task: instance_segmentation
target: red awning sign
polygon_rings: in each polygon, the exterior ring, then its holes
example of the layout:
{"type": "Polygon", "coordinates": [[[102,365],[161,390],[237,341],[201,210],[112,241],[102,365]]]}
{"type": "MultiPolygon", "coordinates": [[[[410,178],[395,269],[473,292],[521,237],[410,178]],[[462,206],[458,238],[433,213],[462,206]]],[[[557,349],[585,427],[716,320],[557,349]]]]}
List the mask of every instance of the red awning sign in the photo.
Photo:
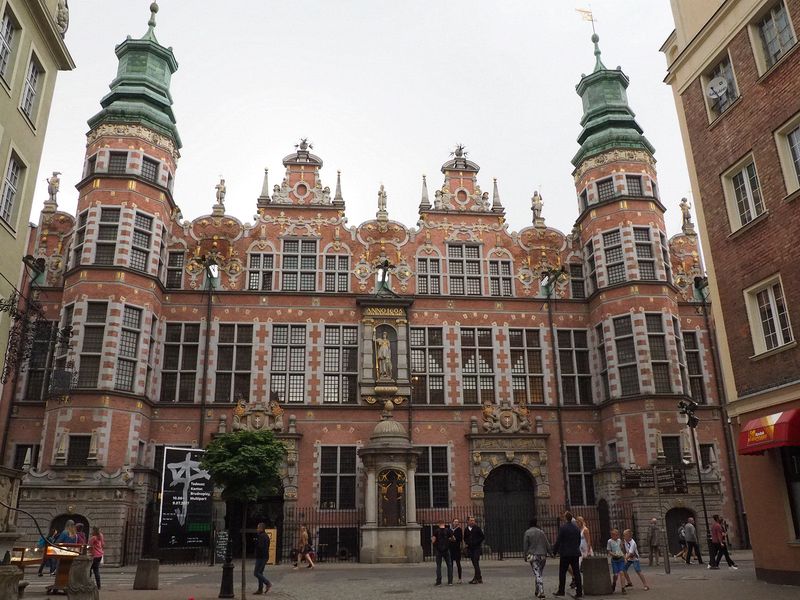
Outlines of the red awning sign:
{"type": "Polygon", "coordinates": [[[739,454],[752,454],[761,453],[768,449],[786,446],[800,446],[800,409],[792,409],[748,421],[746,425],[741,429],[739,436],[739,454]]]}

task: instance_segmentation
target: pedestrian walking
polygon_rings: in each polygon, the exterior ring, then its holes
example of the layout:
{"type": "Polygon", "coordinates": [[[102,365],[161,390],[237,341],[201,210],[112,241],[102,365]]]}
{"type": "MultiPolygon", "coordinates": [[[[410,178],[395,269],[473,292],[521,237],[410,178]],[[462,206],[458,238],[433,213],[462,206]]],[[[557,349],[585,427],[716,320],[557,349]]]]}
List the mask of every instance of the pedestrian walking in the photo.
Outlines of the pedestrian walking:
{"type": "Polygon", "coordinates": [[[453,541],[449,545],[450,556],[457,574],[457,578],[458,585],[462,583],[461,551],[463,543],[463,532],[458,519],[452,519],[451,528],[453,541]]]}
{"type": "Polygon", "coordinates": [[[687,550],[686,557],[686,563],[691,564],[692,551],[696,554],[698,560],[698,564],[704,564],[702,558],[697,538],[697,533],[693,518],[689,517],[685,526],[684,527],[684,532],[687,550]]]}
{"type": "Polygon", "coordinates": [[[58,530],[54,528],[48,537],[41,536],[37,546],[42,550],[42,560],[38,572],[38,576],[42,578],[44,568],[48,566],[49,575],[54,575],[56,568],[56,560],[47,556],[47,550],[50,544],[54,543],[59,534],[58,530]]]}
{"type": "Polygon", "coordinates": [[[564,596],[567,571],[571,568],[576,584],[576,598],[583,597],[582,579],[579,566],[579,562],[581,555],[581,533],[579,527],[573,523],[573,516],[568,510],[564,515],[564,523],[560,526],[557,539],[554,546],[554,551],[559,554],[560,559],[559,566],[559,580],[558,589],[553,595],[558,596],[564,596]]]}
{"type": "Polygon", "coordinates": [[[611,562],[613,578],[612,583],[612,593],[615,591],[618,579],[620,583],[620,590],[622,594],[626,593],[624,578],[621,576],[624,572],[625,562],[625,553],[624,542],[619,538],[619,529],[612,529],[610,533],[611,537],[607,542],[606,548],[611,562]]]}
{"type": "Polygon", "coordinates": [[[436,570],[436,578],[435,585],[440,586],[442,582],[442,561],[444,560],[447,570],[448,586],[453,585],[453,565],[449,550],[450,544],[455,540],[452,530],[446,525],[444,520],[440,519],[437,524],[437,528],[434,529],[431,539],[432,547],[435,556],[436,570]]]}
{"type": "Polygon", "coordinates": [[[712,548],[712,555],[709,559],[708,569],[718,569],[722,558],[724,556],[730,570],[738,570],[738,568],[728,553],[726,533],[722,523],[723,519],[717,514],[713,514],[714,521],[711,528],[712,548]]]}
{"type": "Polygon", "coordinates": [[[537,521],[535,518],[530,520],[529,527],[525,532],[523,542],[523,546],[525,559],[531,566],[533,572],[535,583],[534,598],[545,598],[543,578],[543,572],[546,562],[547,556],[551,554],[552,550],[551,545],[546,535],[541,529],[537,527],[537,521]]]}
{"type": "Polygon", "coordinates": [[[91,531],[91,535],[88,541],[89,549],[92,559],[91,572],[94,573],[97,589],[101,589],[101,582],[99,569],[104,557],[104,537],[100,530],[97,526],[93,526],[91,531]]]}
{"type": "Polygon", "coordinates": [[[678,531],[678,540],[680,548],[679,552],[673,556],[675,557],[673,558],[685,560],[687,549],[685,535],[685,528],[686,522],[682,521],[679,526],[678,531]]]}
{"type": "Polygon", "coordinates": [[[629,581],[628,571],[632,566],[641,581],[645,590],[649,590],[649,587],[641,570],[640,557],[637,545],[632,535],[632,531],[630,529],[626,529],[623,533],[624,539],[625,561],[624,572],[629,581]]]}
{"type": "Polygon", "coordinates": [[[255,560],[254,575],[258,582],[258,588],[253,595],[261,595],[270,591],[272,585],[264,574],[265,567],[269,557],[269,552],[271,540],[265,529],[265,524],[262,522],[257,524],[257,535],[255,549],[255,560]]]}
{"type": "Polygon", "coordinates": [[[655,517],[651,519],[648,531],[649,559],[649,566],[653,567],[654,559],[657,567],[659,563],[660,545],[660,534],[657,520],[655,517]]]}
{"type": "Polygon", "coordinates": [[[300,562],[306,561],[307,565],[307,568],[314,569],[313,552],[313,548],[310,542],[310,533],[306,524],[300,526],[300,542],[299,546],[300,552],[300,562]]]}
{"type": "Polygon", "coordinates": [[[477,524],[474,516],[469,515],[467,526],[464,530],[463,535],[464,542],[467,550],[467,554],[471,561],[474,569],[474,577],[467,583],[474,584],[483,584],[480,566],[480,561],[482,550],[482,544],[485,538],[484,532],[477,524]]]}

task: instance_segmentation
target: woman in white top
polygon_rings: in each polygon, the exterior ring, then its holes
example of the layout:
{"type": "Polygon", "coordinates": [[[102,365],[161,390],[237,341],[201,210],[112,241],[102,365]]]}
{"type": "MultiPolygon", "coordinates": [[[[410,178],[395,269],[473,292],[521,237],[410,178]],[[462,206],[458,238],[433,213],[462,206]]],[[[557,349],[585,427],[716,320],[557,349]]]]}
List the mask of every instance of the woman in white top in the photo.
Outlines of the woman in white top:
{"type": "Polygon", "coordinates": [[[579,515],[576,520],[581,533],[580,552],[581,550],[581,560],[588,556],[592,556],[593,554],[590,531],[583,517],[579,515]]]}

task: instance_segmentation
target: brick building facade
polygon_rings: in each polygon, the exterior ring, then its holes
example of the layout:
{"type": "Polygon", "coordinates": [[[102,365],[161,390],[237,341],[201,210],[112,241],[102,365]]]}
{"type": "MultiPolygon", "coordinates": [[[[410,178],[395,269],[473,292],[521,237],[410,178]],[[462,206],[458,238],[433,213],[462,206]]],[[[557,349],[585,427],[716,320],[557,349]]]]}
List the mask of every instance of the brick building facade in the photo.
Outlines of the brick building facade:
{"type": "Polygon", "coordinates": [[[577,85],[585,107],[574,174],[579,210],[575,227],[568,235],[546,226],[539,194],[532,199],[533,222],[516,232],[509,227],[495,181],[491,192],[482,190],[478,166],[459,147],[442,167],[443,183],[430,193],[423,177],[418,223],[413,228],[391,220],[387,191],[379,189],[375,220],[348,226],[342,183],[321,181],[322,161],[303,140],[283,161],[285,177],[272,187],[265,177],[252,224],[225,213],[223,181],[210,215],[184,220],[172,192],[180,146],[168,84],[178,65],[171,51],[157,43],[152,25],[145,36],[118,45],[119,71],[91,124],[76,215],[66,214],[48,202],[30,239],[30,252],[48,260],[47,280],[36,292],[50,321],[73,328],[68,344],[49,344],[47,330],[16,390],[5,390],[12,412],[8,461],[26,469],[19,504],[46,523],[74,515],[105,528],[110,563],[120,562],[124,539],[141,534],[143,509],[158,496],[158,459],[165,445],[204,446],[216,433],[241,428],[272,428],[287,445],[282,497],[268,500],[282,512],[308,506],[334,513],[364,506],[365,482],[356,450],[368,441],[386,399],[396,404],[395,414],[422,453],[415,480],[418,508],[468,506],[487,511],[507,499],[504,483],[517,482],[513,497],[529,512],[551,505],[630,505],[641,524],[659,512],[654,488],[647,486],[646,470],[660,459],[673,467],[678,481],[661,496],[672,538],[680,518],[701,511],[693,448],[676,408],[679,399],[695,398],[703,423],[698,430],[705,492],[712,509],[731,515],[730,477],[708,322],[693,295],[693,277],[702,273],[697,238],[688,219],[681,234],[667,238],[653,152],[626,103],[627,76],[602,64],[596,43],[596,69],[577,85]],[[377,281],[377,265],[391,264],[387,286],[377,281]],[[50,397],[65,379],[73,379],[69,392],[50,397]],[[386,339],[388,364],[376,360],[386,339]]]}
{"type": "Polygon", "coordinates": [[[729,404],[726,411],[738,448],[743,494],[758,576],[769,581],[800,584],[800,382],[800,355],[792,325],[800,320],[800,273],[797,266],[800,256],[795,233],[800,221],[795,199],[800,195],[798,151],[800,136],[800,100],[797,95],[800,64],[796,32],[800,29],[800,2],[791,0],[718,2],[716,7],[673,1],[677,29],[663,46],[669,65],[667,80],[675,94],[709,268],[709,282],[723,358],[722,368],[729,404]]]}

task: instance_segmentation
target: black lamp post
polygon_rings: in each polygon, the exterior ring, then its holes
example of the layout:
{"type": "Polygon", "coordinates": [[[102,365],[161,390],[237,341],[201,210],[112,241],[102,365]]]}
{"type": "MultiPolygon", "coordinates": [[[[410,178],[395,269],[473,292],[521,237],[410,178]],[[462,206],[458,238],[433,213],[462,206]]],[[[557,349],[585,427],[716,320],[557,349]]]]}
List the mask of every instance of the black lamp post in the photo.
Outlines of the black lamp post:
{"type": "Polygon", "coordinates": [[[700,489],[706,532],[706,538],[708,551],[710,557],[712,552],[712,542],[705,495],[702,480],[700,464],[701,458],[698,446],[696,434],[696,429],[699,422],[699,418],[695,416],[695,411],[698,405],[691,400],[687,401],[681,400],[678,405],[681,413],[687,417],[695,455],[695,460],[698,482],[700,489]]]}

